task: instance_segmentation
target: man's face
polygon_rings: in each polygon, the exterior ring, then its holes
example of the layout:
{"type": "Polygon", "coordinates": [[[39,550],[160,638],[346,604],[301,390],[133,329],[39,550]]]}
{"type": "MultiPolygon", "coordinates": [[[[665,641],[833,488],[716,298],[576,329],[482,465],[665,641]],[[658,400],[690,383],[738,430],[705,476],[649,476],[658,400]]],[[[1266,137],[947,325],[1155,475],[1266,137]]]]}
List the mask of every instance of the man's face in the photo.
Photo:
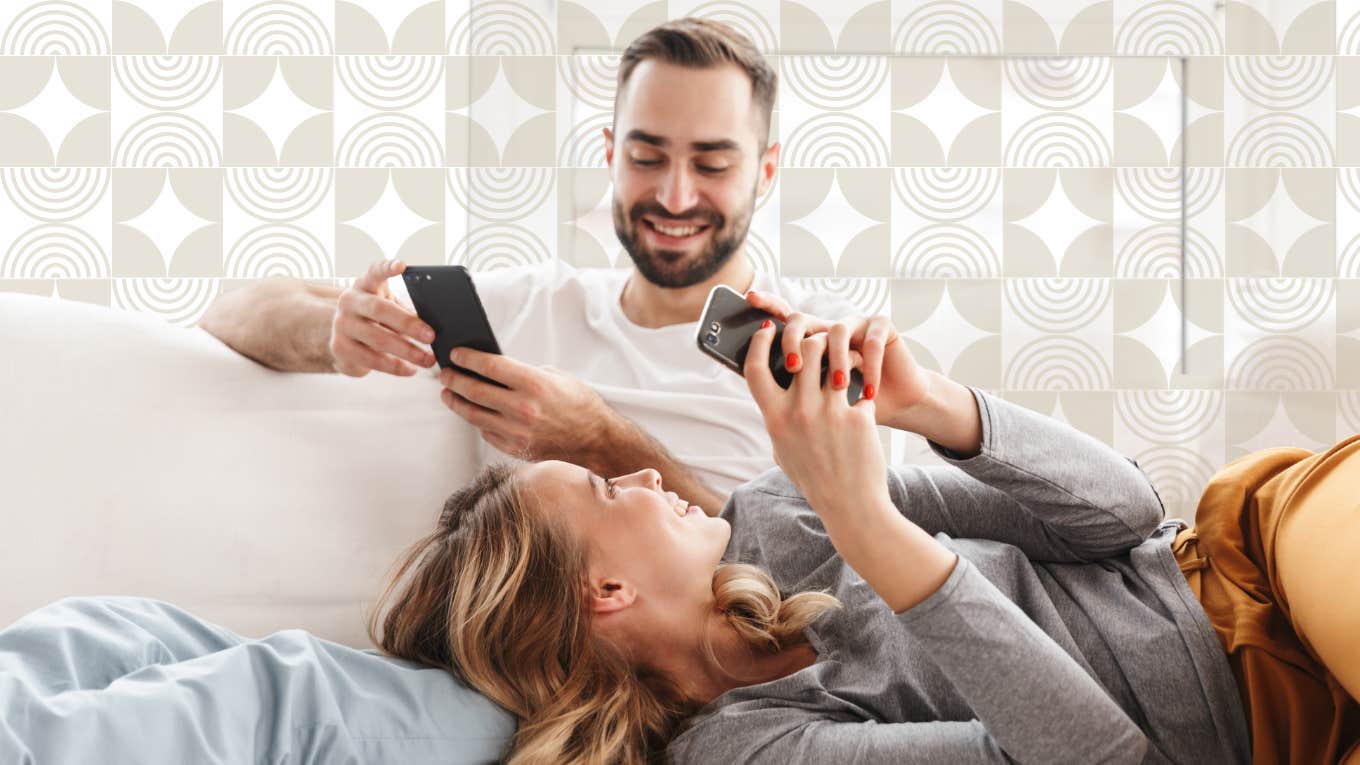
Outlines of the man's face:
{"type": "Polygon", "coordinates": [[[777,162],[778,144],[763,151],[765,124],[752,100],[751,80],[736,64],[704,69],[686,68],[648,59],[638,65],[617,97],[615,131],[606,131],[607,154],[614,183],[613,216],[615,232],[642,276],[658,286],[678,288],[700,283],[712,276],[741,248],[749,226],[756,196],[767,190],[777,162]]]}

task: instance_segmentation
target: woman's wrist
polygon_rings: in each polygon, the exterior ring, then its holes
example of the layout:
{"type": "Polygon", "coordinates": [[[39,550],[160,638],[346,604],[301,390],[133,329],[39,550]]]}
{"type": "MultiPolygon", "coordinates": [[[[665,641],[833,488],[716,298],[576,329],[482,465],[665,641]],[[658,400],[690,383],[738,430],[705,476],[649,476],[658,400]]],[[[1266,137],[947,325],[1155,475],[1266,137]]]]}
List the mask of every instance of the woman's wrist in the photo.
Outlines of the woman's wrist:
{"type": "Polygon", "coordinates": [[[891,427],[920,435],[941,446],[967,457],[980,453],[982,436],[981,417],[975,397],[968,387],[932,370],[926,371],[932,378],[928,395],[918,403],[893,413],[883,422],[891,427]]]}

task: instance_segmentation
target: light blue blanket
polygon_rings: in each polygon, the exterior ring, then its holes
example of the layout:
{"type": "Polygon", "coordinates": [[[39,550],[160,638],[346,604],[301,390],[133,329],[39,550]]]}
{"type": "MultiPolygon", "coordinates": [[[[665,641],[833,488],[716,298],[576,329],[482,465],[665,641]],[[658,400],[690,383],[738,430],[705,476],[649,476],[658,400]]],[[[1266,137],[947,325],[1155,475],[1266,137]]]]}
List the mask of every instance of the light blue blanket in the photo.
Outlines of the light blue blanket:
{"type": "Polygon", "coordinates": [[[247,639],[158,600],[127,597],[66,598],[31,613],[0,632],[0,762],[9,765],[61,765],[67,763],[288,763],[441,763],[494,763],[515,729],[510,715],[445,672],[326,641],[301,630],[284,630],[260,639],[247,639]]]}

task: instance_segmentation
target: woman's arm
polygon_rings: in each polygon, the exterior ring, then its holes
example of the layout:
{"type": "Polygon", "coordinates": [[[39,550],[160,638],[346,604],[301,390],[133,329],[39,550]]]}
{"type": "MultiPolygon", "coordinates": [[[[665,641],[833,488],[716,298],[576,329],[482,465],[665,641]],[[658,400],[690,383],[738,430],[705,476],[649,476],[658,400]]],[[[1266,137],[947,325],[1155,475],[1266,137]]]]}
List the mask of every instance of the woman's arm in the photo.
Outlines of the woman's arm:
{"type": "Polygon", "coordinates": [[[916,410],[896,414],[891,421],[928,437],[930,449],[948,464],[941,466],[899,465],[887,470],[889,492],[898,510],[930,534],[943,532],[952,536],[991,539],[1017,545],[1030,559],[1063,562],[1087,561],[1118,555],[1142,542],[1165,517],[1165,509],[1151,482],[1136,463],[1090,435],[1053,418],[942,377],[943,386],[916,410]],[[977,427],[981,435],[957,436],[977,427]]]}
{"type": "MultiPolygon", "coordinates": [[[[849,331],[843,326],[802,338],[798,346],[805,362],[787,391],[780,389],[766,365],[775,332],[769,323],[753,335],[743,370],[748,385],[764,417],[777,462],[820,518],[835,549],[898,617],[963,696],[1007,756],[1025,762],[1062,762],[1073,739],[1097,737],[1134,744],[1125,755],[1136,763],[1146,745],[1139,729],[1084,669],[973,567],[896,509],[883,479],[886,468],[877,435],[875,402],[869,397],[849,405],[843,375],[832,375],[832,385],[819,385],[820,364],[828,345],[841,348],[831,362],[832,371],[843,370],[849,331]]],[[[1103,749],[1101,760],[1116,760],[1115,752],[1103,749]]]]}
{"type": "Polygon", "coordinates": [[[981,447],[982,437],[982,424],[979,410],[969,389],[948,377],[932,370],[922,370],[929,381],[927,396],[918,403],[889,412],[880,412],[878,421],[893,428],[918,434],[962,458],[976,455],[981,447]]]}
{"type": "Polygon", "coordinates": [[[985,763],[1031,763],[1047,765],[1142,762],[1148,746],[1147,738],[1094,679],[965,559],[961,559],[942,588],[900,616],[915,648],[927,654],[966,701],[976,719],[895,723],[828,717],[826,712],[743,700],[705,719],[674,741],[669,752],[672,763],[740,762],[765,763],[813,762],[904,763],[912,765],[975,765],[985,763]]]}
{"type": "MultiPolygon", "coordinates": [[[[1021,548],[1033,560],[1084,561],[1117,555],[1142,542],[1165,516],[1163,505],[1151,483],[1135,463],[1096,439],[1064,423],[961,384],[916,363],[891,321],[883,316],[835,322],[792,312],[779,298],[750,293],[747,301],[786,320],[782,350],[795,352],[806,331],[827,339],[831,373],[855,367],[862,369],[866,398],[872,398],[876,422],[925,436],[931,449],[952,467],[900,466],[886,472],[893,502],[904,515],[928,532],[1006,541],[1021,548]]],[[[806,490],[843,485],[843,476],[824,470],[818,478],[805,480],[798,492],[812,501],[806,490]]]]}

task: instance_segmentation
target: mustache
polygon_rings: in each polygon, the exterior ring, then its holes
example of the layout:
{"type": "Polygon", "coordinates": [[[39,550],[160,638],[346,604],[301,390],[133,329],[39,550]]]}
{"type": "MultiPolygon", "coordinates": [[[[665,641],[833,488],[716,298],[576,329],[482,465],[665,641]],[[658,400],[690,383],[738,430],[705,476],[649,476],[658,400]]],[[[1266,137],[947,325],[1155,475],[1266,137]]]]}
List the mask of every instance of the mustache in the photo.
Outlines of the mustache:
{"type": "Polygon", "coordinates": [[[665,208],[654,202],[639,202],[630,208],[630,219],[637,222],[646,214],[659,219],[678,220],[689,220],[700,219],[715,227],[720,227],[724,220],[723,216],[716,211],[709,208],[696,207],[677,215],[671,213],[665,208]]]}

